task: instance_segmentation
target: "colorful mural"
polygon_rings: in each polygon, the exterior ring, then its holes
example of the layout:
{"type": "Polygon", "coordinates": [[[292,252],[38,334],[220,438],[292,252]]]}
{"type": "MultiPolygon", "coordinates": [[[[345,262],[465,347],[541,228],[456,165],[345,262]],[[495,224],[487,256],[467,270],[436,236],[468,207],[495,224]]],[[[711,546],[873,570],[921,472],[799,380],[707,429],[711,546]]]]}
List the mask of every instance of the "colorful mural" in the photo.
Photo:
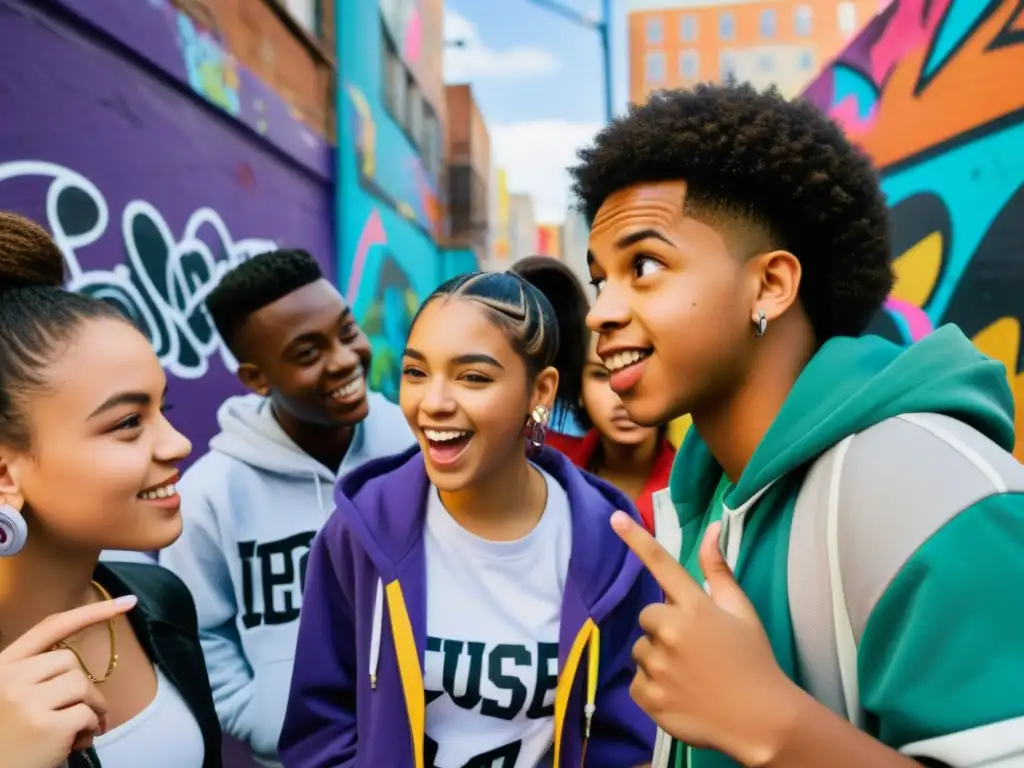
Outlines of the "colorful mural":
{"type": "Polygon", "coordinates": [[[869,331],[904,342],[916,340],[944,322],[958,324],[983,352],[1004,362],[1018,403],[1016,456],[1024,458],[1024,363],[1021,359],[1021,326],[1024,314],[1024,140],[1024,0],[894,0],[808,88],[806,96],[829,112],[876,161],[890,205],[897,286],[869,331]]]}
{"type": "Polygon", "coordinates": [[[277,111],[275,97],[243,70],[236,70],[239,115],[249,114],[246,99],[261,98],[274,116],[263,138],[210,107],[232,111],[230,91],[222,91],[226,104],[205,92],[205,101],[180,84],[191,82],[191,61],[208,89],[219,79],[202,63],[212,50],[196,38],[184,38],[175,11],[163,0],[129,4],[88,2],[80,9],[91,14],[89,35],[70,26],[71,15],[47,13],[43,4],[21,0],[0,0],[0,75],[6,119],[0,121],[0,209],[19,212],[47,226],[61,248],[68,264],[68,286],[114,303],[147,334],[169,375],[169,402],[181,405],[172,416],[201,454],[217,427],[215,411],[226,396],[242,391],[233,374],[235,362],[220,340],[201,303],[226,269],[251,256],[282,244],[306,248],[318,256],[329,278],[335,276],[329,165],[318,174],[319,152],[290,151],[287,144],[306,129],[277,111]],[[119,41],[129,40],[149,55],[148,63],[137,58],[119,41]],[[164,74],[153,75],[153,63],[159,63],[164,74]]]}
{"type": "MultiPolygon", "coordinates": [[[[337,238],[343,291],[374,344],[374,359],[371,372],[371,385],[393,399],[397,398],[401,356],[412,315],[422,299],[444,278],[445,267],[435,241],[445,232],[437,176],[428,168],[409,135],[384,106],[382,23],[386,24],[406,67],[418,76],[436,70],[437,83],[421,85],[423,94],[442,92],[439,65],[424,62],[428,54],[440,55],[441,24],[428,22],[435,17],[431,0],[381,0],[379,4],[338,1],[338,56],[341,85],[338,92],[337,238]]],[[[433,151],[440,153],[441,131],[437,131],[433,151]]],[[[435,111],[440,113],[444,105],[434,101],[435,111]]]]}

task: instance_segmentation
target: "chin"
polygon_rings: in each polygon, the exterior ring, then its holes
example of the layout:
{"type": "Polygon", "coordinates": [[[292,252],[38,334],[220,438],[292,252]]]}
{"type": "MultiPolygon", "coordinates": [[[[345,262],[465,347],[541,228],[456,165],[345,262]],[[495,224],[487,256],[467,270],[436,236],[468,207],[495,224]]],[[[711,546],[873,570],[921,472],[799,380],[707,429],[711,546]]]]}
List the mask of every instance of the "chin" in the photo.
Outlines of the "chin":
{"type": "MultiPolygon", "coordinates": [[[[642,427],[657,428],[667,424],[687,411],[677,412],[672,403],[653,397],[627,393],[620,398],[631,420],[642,427]]],[[[627,444],[639,443],[646,439],[647,435],[640,436],[621,441],[627,444]]]]}
{"type": "Polygon", "coordinates": [[[350,407],[342,411],[332,412],[328,414],[329,423],[339,426],[350,427],[357,425],[366,419],[369,413],[369,405],[368,400],[364,398],[359,404],[350,407]]]}
{"type": "Polygon", "coordinates": [[[130,541],[126,541],[110,549],[144,552],[159,551],[173,544],[181,535],[183,528],[183,522],[180,513],[166,520],[156,523],[148,522],[135,531],[130,541]]]}

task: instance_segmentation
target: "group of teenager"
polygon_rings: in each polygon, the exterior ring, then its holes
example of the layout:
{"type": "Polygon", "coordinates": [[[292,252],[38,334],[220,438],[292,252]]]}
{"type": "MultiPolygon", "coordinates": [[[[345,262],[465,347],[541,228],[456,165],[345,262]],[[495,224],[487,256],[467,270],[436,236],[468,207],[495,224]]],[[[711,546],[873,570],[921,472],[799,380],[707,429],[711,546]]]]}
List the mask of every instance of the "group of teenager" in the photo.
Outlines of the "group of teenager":
{"type": "Polygon", "coordinates": [[[588,257],[594,292],[591,302],[568,271],[546,259],[525,259],[509,271],[462,274],[439,287],[420,305],[404,348],[398,406],[367,390],[371,346],[341,296],[304,251],[276,251],[228,271],[205,304],[250,393],[224,402],[208,452],[178,476],[192,445],[171,425],[166,377],[148,340],[110,304],[65,290],[62,255],[44,230],[18,216],[0,213],[0,765],[15,768],[220,768],[222,732],[247,743],[258,764],[291,768],[565,768],[847,768],[1011,768],[1024,762],[1024,469],[1013,457],[1013,402],[1005,371],[950,325],[906,348],[862,333],[893,285],[885,203],[870,162],[813,105],[729,83],[658,94],[602,129],[572,170],[575,194],[591,226],[588,257]],[[677,454],[665,438],[665,425],[687,413],[693,424],[677,454]],[[558,434],[573,419],[591,428],[582,439],[558,434]],[[132,563],[122,552],[157,552],[132,563]]]}

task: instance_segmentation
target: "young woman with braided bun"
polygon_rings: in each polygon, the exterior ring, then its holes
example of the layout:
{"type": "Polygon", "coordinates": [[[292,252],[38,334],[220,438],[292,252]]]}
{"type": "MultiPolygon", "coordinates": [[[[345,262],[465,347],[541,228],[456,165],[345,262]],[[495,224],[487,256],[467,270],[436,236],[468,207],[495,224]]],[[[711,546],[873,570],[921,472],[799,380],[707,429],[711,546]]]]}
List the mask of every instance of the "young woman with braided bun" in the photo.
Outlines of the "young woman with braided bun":
{"type": "Polygon", "coordinates": [[[633,670],[630,650],[639,633],[639,611],[660,595],[607,525],[614,511],[633,507],[623,494],[605,482],[579,471],[564,455],[544,445],[549,414],[576,410],[587,338],[585,308],[509,272],[463,274],[442,285],[423,304],[413,322],[403,358],[400,404],[419,444],[404,454],[370,463],[343,478],[336,492],[337,510],[315,541],[309,556],[291,696],[280,744],[281,759],[287,768],[326,768],[330,766],[407,766],[411,768],[566,767],[625,768],[649,764],[655,730],[627,693],[633,670]]]}
{"type": "Polygon", "coordinates": [[[0,764],[28,768],[135,768],[144,762],[150,768],[218,768],[220,764],[220,733],[195,627],[195,611],[190,594],[176,577],[155,565],[97,563],[103,549],[150,551],[165,547],[181,534],[175,468],[192,446],[163,416],[166,377],[147,339],[108,303],[63,289],[63,256],[45,230],[21,217],[0,212],[0,764]]]}

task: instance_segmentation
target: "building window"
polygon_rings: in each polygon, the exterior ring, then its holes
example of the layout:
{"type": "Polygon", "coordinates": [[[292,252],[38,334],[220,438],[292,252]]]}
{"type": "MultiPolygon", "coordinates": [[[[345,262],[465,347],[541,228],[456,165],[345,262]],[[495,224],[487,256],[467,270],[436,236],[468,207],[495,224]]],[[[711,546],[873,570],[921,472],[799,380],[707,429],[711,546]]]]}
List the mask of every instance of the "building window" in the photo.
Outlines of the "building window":
{"type": "Polygon", "coordinates": [[[727,51],[723,51],[719,57],[719,74],[720,78],[724,83],[736,79],[736,59],[734,53],[727,51]]]}
{"type": "Polygon", "coordinates": [[[678,68],[680,76],[687,81],[696,81],[699,77],[699,53],[693,49],[680,52],[678,60],[678,68]]]}
{"type": "Polygon", "coordinates": [[[719,21],[719,36],[722,41],[730,41],[734,39],[735,33],[735,22],[732,12],[728,11],[720,12],[718,19],[719,21]]]}
{"type": "Polygon", "coordinates": [[[661,44],[663,41],[663,31],[661,18],[649,18],[646,23],[646,42],[649,44],[661,44]]]}
{"type": "Polygon", "coordinates": [[[775,9],[769,8],[761,11],[759,19],[759,30],[761,38],[769,40],[775,38],[777,31],[777,21],[775,9]]]}
{"type": "Polygon", "coordinates": [[[663,83],[665,79],[665,55],[661,52],[649,52],[645,58],[645,80],[652,84],[663,83]]]}
{"type": "Polygon", "coordinates": [[[422,137],[421,156],[424,165],[435,179],[440,175],[441,167],[440,136],[438,120],[433,108],[424,101],[423,130],[422,137]]]}
{"type": "Polygon", "coordinates": [[[696,16],[692,14],[685,14],[681,17],[680,28],[680,38],[683,43],[692,43],[696,42],[698,33],[697,20],[696,16]]]}
{"type": "Polygon", "coordinates": [[[398,124],[404,127],[407,122],[407,99],[408,73],[398,54],[397,49],[383,22],[381,26],[382,31],[383,71],[384,104],[398,124]]]}
{"type": "Polygon", "coordinates": [[[407,121],[405,127],[410,137],[422,154],[424,141],[424,111],[425,101],[423,95],[411,74],[407,74],[406,91],[406,113],[407,121]]]}
{"type": "Polygon", "coordinates": [[[837,24],[840,32],[846,36],[850,36],[856,31],[857,23],[856,3],[848,2],[841,2],[837,7],[837,24]]]}
{"type": "Polygon", "coordinates": [[[808,72],[814,69],[814,53],[808,50],[804,50],[799,53],[797,64],[800,71],[808,72]]]}
{"type": "Polygon", "coordinates": [[[283,4],[286,9],[297,22],[307,31],[316,36],[320,36],[320,25],[319,12],[317,0],[283,0],[283,4]]]}
{"type": "Polygon", "coordinates": [[[795,30],[797,35],[801,37],[810,37],[812,34],[812,8],[808,5],[800,5],[795,10],[795,30]]]}
{"type": "Polygon", "coordinates": [[[772,71],[774,67],[774,56],[770,53],[760,53],[757,58],[757,66],[759,71],[763,73],[768,73],[772,71]]]}

